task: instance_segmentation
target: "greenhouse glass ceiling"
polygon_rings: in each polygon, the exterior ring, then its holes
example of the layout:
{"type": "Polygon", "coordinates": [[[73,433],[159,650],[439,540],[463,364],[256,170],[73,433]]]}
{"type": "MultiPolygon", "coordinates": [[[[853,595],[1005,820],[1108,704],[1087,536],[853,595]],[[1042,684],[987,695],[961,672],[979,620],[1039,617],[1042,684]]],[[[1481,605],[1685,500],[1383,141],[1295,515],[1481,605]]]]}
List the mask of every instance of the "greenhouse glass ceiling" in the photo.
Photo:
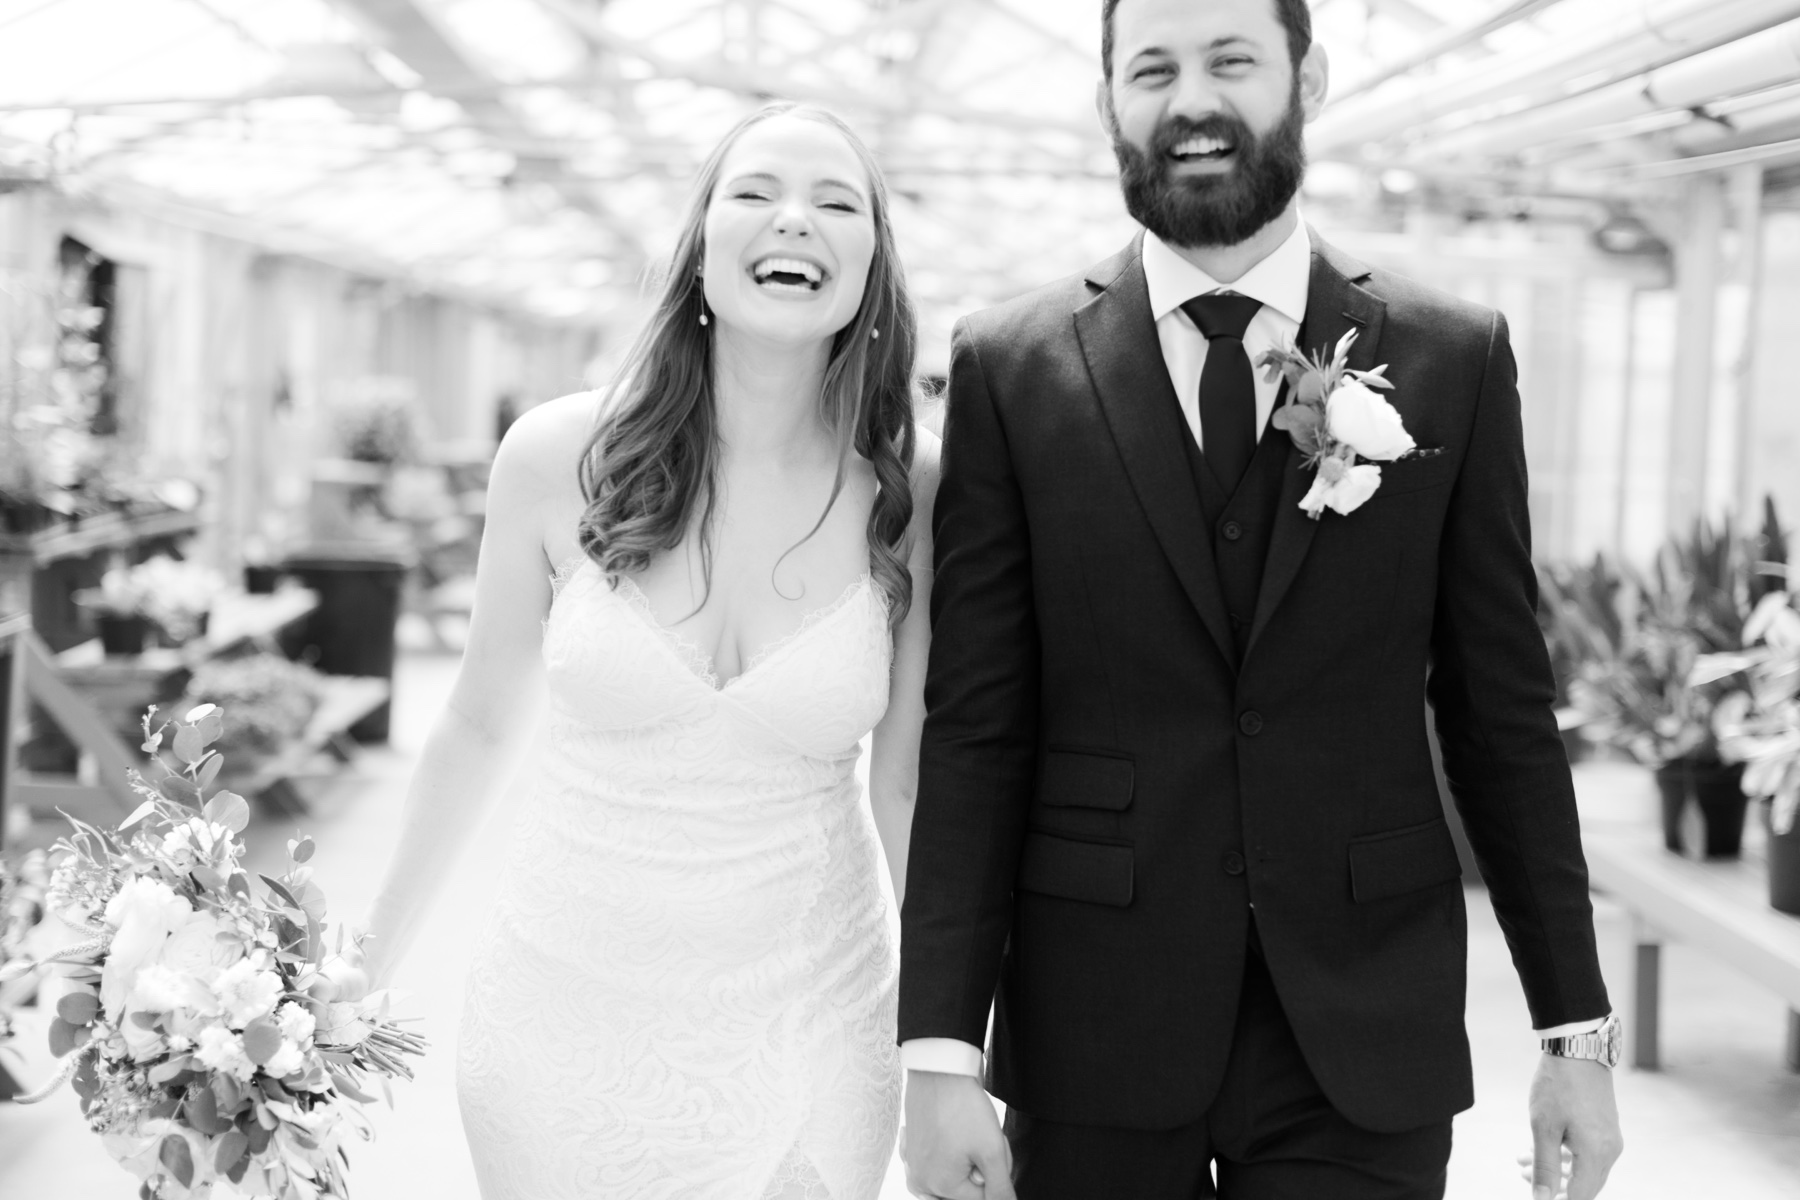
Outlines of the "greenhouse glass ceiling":
{"type": "MultiPolygon", "coordinates": [[[[892,176],[909,272],[929,327],[1105,256],[1131,232],[1116,195],[1112,156],[1092,113],[1100,0],[0,0],[0,188],[42,184],[195,223],[259,243],[566,319],[611,321],[629,314],[703,154],[735,119],[772,96],[818,101],[843,113],[868,136],[892,176]]],[[[1590,192],[1630,192],[1703,163],[1790,162],[1800,127],[1798,0],[1314,0],[1318,36],[1331,53],[1336,101],[1311,132],[1315,190],[1331,195],[1452,177],[1590,192]]]]}

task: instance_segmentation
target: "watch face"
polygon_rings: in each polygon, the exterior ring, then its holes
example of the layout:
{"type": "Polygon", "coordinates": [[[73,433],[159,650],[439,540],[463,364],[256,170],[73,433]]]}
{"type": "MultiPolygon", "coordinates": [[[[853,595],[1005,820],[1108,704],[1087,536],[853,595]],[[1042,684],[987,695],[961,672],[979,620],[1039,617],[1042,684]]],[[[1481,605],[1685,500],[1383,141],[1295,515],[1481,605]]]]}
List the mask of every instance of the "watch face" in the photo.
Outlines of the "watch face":
{"type": "Polygon", "coordinates": [[[1608,1020],[1603,1030],[1604,1048],[1603,1062],[1609,1067],[1615,1067],[1620,1059],[1622,1051],[1622,1023],[1616,1016],[1608,1020]]]}

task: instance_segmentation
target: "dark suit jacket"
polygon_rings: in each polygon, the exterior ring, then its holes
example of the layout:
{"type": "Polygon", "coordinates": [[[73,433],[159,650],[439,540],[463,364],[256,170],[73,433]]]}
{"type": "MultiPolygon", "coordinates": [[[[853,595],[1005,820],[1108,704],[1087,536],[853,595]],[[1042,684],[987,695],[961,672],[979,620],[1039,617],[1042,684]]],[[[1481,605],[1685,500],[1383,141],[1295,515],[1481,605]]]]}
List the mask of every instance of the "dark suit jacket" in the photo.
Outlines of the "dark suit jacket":
{"type": "Polygon", "coordinates": [[[1443,454],[1384,466],[1381,491],[1356,513],[1308,520],[1297,505],[1312,479],[1292,449],[1242,668],[1233,668],[1231,632],[1135,245],[1090,271],[963,320],[955,331],[936,533],[928,703],[903,924],[900,1035],[981,1041],[995,1002],[989,1087],[1024,1112],[1065,1122],[1161,1129],[1200,1119],[1216,1091],[1230,1046],[1252,905],[1271,974],[1308,1062],[1334,1106],[1364,1128],[1396,1131],[1444,1119],[1473,1103],[1464,1017],[1466,926],[1457,857],[1438,802],[1423,713],[1431,696],[1447,773],[1539,1028],[1606,1014],[1570,775],[1552,716],[1552,677],[1536,620],[1516,369],[1500,315],[1357,263],[1315,239],[1304,347],[1329,347],[1356,326],[1355,367],[1390,363],[1391,399],[1419,444],[1443,454]]]}

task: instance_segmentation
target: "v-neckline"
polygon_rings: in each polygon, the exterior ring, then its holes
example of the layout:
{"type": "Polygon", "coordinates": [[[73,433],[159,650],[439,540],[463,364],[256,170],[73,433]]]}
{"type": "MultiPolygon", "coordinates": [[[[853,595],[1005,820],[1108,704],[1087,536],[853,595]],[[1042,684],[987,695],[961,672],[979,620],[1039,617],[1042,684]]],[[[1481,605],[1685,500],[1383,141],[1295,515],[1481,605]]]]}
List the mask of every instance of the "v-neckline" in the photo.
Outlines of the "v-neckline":
{"type": "Polygon", "coordinates": [[[843,609],[872,581],[872,573],[865,571],[854,580],[831,602],[807,612],[796,627],[758,649],[747,659],[739,673],[728,680],[722,680],[718,673],[715,660],[699,643],[658,620],[648,598],[632,577],[621,575],[617,586],[608,588],[654,635],[688,676],[718,696],[726,694],[812,630],[843,609]]]}

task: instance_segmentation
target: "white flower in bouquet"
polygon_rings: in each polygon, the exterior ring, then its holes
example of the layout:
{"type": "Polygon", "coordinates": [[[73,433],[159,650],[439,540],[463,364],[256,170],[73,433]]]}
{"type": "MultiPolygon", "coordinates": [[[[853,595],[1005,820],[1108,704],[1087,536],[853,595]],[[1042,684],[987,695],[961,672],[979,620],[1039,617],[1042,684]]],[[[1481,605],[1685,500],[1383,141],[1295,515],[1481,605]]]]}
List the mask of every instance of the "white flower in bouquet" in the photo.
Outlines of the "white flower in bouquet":
{"type": "Polygon", "coordinates": [[[106,906],[105,923],[112,931],[108,954],[101,975],[100,999],[109,1019],[116,1023],[123,1018],[123,1004],[141,968],[157,960],[171,934],[197,916],[190,903],[158,878],[138,877],[127,882],[106,906]]]}
{"type": "Polygon", "coordinates": [[[282,979],[270,968],[272,961],[266,951],[259,950],[229,967],[212,986],[229,1024],[233,1029],[243,1029],[251,1023],[272,1013],[284,990],[282,979]]]}
{"type": "Polygon", "coordinates": [[[1405,428],[1397,411],[1373,390],[1355,379],[1346,379],[1331,392],[1327,404],[1327,426],[1332,436],[1351,447],[1359,457],[1374,461],[1394,461],[1415,448],[1415,441],[1405,428]]]}

